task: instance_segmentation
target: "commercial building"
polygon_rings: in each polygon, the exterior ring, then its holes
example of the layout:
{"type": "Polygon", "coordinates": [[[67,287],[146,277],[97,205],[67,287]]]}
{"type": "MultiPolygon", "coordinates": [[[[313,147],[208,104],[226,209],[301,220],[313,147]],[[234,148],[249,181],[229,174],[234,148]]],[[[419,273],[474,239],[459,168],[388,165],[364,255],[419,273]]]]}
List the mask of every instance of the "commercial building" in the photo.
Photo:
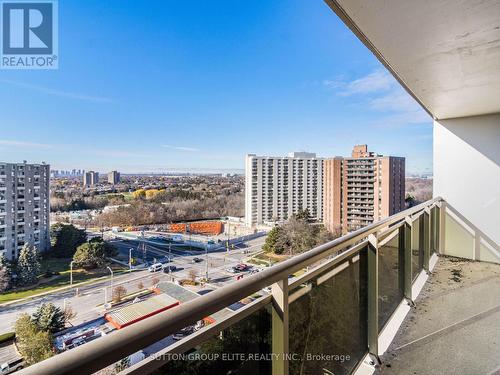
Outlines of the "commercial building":
{"type": "Polygon", "coordinates": [[[84,187],[92,187],[96,185],[99,181],[99,174],[96,172],[92,171],[88,171],[83,173],[83,183],[84,187]]]}
{"type": "Polygon", "coordinates": [[[179,301],[166,294],[159,294],[155,296],[115,310],[109,313],[105,314],[104,318],[112,324],[117,329],[121,329],[174,307],[179,305],[179,301]]]}
{"type": "Polygon", "coordinates": [[[246,155],[245,196],[245,218],[247,226],[253,226],[263,224],[267,222],[278,222],[286,220],[292,215],[302,210],[308,210],[311,218],[321,222],[323,215],[322,193],[323,189],[323,158],[317,158],[315,153],[295,152],[285,157],[258,156],[254,154],[246,155]]]}
{"type": "Polygon", "coordinates": [[[369,152],[367,145],[358,145],[353,148],[351,157],[343,158],[339,157],[324,161],[324,171],[323,176],[324,196],[323,201],[324,223],[329,230],[334,231],[341,229],[343,233],[355,230],[404,210],[405,188],[405,158],[399,157],[378,155],[373,152],[369,152]]]}
{"type": "Polygon", "coordinates": [[[49,194],[50,166],[46,164],[8,163],[0,163],[0,253],[10,260],[16,259],[22,247],[26,242],[36,246],[39,251],[46,251],[50,246],[49,227],[49,213],[50,209],[49,194]]]}
{"type": "Polygon", "coordinates": [[[107,174],[108,183],[109,183],[113,185],[118,184],[120,181],[120,173],[116,171],[112,171],[107,174]]]}

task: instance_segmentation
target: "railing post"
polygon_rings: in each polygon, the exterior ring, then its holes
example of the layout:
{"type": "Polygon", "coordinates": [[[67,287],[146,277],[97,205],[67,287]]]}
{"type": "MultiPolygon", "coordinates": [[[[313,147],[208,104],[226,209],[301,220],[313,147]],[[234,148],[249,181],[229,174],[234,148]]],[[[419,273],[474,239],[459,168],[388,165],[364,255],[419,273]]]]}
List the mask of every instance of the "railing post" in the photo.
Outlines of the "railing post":
{"type": "Polygon", "coordinates": [[[284,279],[272,285],[272,351],[273,355],[272,364],[272,375],[288,375],[289,371],[288,357],[289,351],[289,292],[288,279],[284,279]]]}
{"type": "Polygon", "coordinates": [[[430,209],[430,253],[431,255],[435,252],[436,248],[435,244],[436,236],[436,222],[435,218],[436,214],[436,207],[434,204],[430,209]]]}
{"type": "Polygon", "coordinates": [[[439,202],[435,204],[434,211],[434,251],[439,254],[440,252],[440,209],[441,203],[439,202]]]}
{"type": "Polygon", "coordinates": [[[376,358],[380,364],[380,360],[378,356],[378,242],[376,237],[371,233],[368,238],[368,252],[367,256],[368,260],[368,335],[368,349],[370,354],[376,358]]]}
{"type": "Polygon", "coordinates": [[[411,303],[413,303],[412,292],[412,226],[411,217],[406,217],[404,225],[400,228],[400,249],[402,249],[404,255],[404,259],[402,267],[404,275],[403,279],[403,283],[404,297],[411,303]]]}
{"type": "Polygon", "coordinates": [[[438,225],[439,227],[439,253],[441,254],[445,254],[445,232],[446,210],[446,201],[440,202],[438,225]]]}
{"type": "Polygon", "coordinates": [[[431,213],[428,207],[424,210],[422,223],[423,227],[423,267],[426,272],[430,272],[430,235],[431,231],[430,222],[430,215],[431,213]]]}
{"type": "Polygon", "coordinates": [[[419,239],[418,241],[419,263],[419,270],[422,270],[424,267],[424,257],[425,227],[423,217],[424,214],[421,214],[418,218],[418,234],[417,234],[419,239]]]}

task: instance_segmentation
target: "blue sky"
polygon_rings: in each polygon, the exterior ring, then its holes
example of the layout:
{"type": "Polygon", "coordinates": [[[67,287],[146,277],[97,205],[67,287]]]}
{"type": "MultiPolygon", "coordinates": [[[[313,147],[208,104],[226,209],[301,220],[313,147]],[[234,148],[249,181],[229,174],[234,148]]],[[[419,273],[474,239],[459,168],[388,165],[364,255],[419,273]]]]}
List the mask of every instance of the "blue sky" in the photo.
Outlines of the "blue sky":
{"type": "Polygon", "coordinates": [[[59,0],[59,69],[54,71],[0,71],[0,161],[47,161],[55,169],[93,169],[104,172],[115,168],[123,172],[159,172],[179,169],[197,171],[243,169],[245,153],[281,155],[291,151],[310,151],[324,157],[349,154],[354,143],[367,143],[370,149],[383,154],[405,156],[409,174],[432,171],[432,120],[399,86],[376,59],[321,0],[211,1],[175,1],[89,0],[81,1],[59,0]]]}

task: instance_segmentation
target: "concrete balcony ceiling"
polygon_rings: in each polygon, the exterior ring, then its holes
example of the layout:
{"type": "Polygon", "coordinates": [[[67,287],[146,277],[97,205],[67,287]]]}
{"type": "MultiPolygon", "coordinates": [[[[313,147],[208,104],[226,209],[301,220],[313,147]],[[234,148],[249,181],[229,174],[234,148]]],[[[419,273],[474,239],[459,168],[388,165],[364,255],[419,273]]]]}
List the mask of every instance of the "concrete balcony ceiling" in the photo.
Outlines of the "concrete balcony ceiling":
{"type": "Polygon", "coordinates": [[[411,95],[436,119],[444,119],[487,114],[500,113],[500,11],[500,2],[496,0],[428,0],[419,1],[403,0],[324,0],[347,25],[394,75],[411,95]]]}

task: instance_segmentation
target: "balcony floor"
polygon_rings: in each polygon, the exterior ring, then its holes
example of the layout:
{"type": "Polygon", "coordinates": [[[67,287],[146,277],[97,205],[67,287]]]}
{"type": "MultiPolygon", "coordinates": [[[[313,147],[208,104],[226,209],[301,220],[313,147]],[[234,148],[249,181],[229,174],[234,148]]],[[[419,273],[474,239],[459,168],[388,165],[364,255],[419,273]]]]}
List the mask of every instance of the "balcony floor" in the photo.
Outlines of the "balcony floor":
{"type": "Polygon", "coordinates": [[[467,261],[455,258],[440,257],[433,272],[416,301],[416,307],[409,312],[393,342],[381,359],[383,364],[375,373],[382,374],[500,374],[500,358],[499,354],[500,338],[500,265],[478,262],[467,261]]]}

